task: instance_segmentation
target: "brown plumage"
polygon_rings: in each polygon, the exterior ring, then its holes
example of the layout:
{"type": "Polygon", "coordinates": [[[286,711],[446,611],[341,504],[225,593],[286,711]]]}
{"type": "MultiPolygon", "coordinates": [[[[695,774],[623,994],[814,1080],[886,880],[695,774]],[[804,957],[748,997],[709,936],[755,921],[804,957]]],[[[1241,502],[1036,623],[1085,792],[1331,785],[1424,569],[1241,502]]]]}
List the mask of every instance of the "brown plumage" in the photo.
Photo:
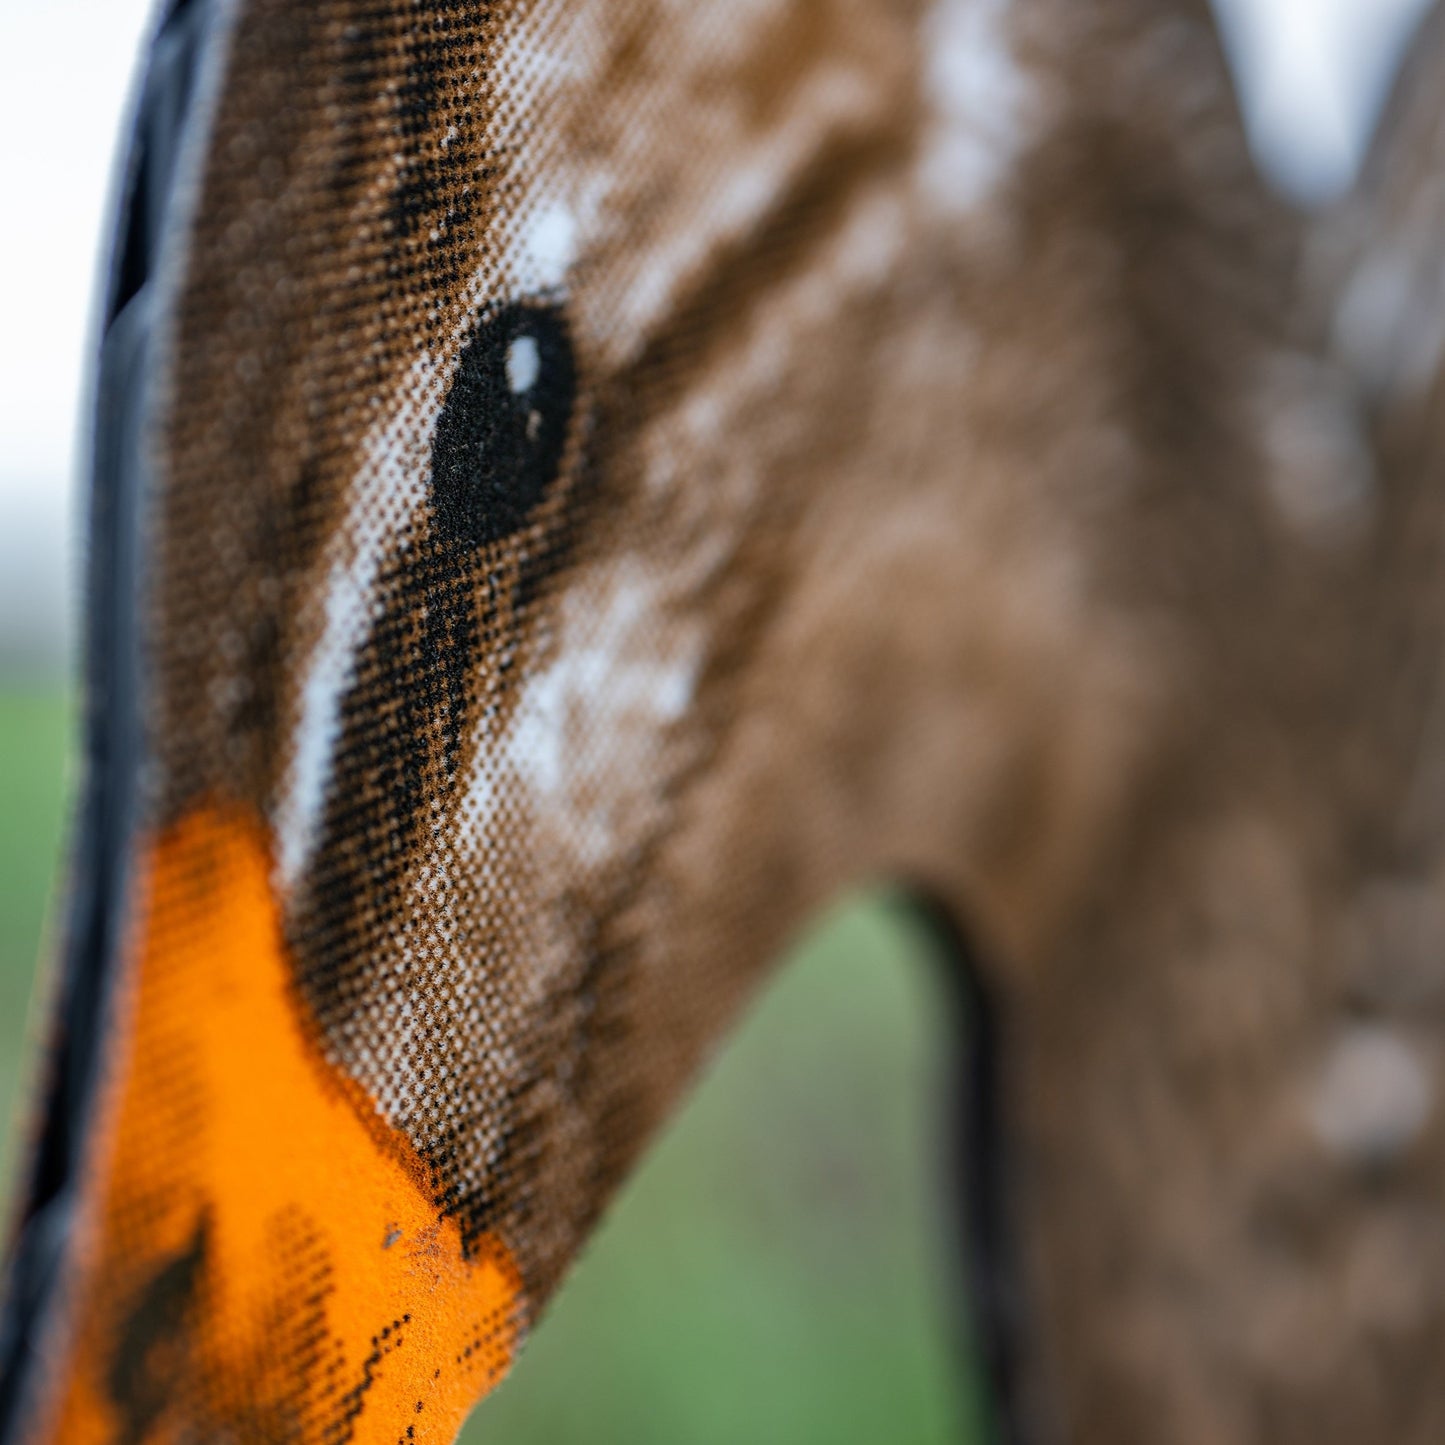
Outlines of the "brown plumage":
{"type": "MultiPolygon", "coordinates": [[[[1019,1438],[1076,1445],[1433,1442],[1445,1435],[1445,1235],[1439,1230],[1445,1115],[1435,1104],[1445,911],[1441,890],[1439,370],[1439,22],[1413,62],[1360,196],[1318,228],[1286,212],[1256,179],[1203,0],[870,0],[372,5],[249,0],[209,46],[191,160],[163,248],[142,576],[145,762],[134,844],[218,805],[256,820],[299,1020],[363,1119],[416,1154],[436,1215],[517,1272],[519,1324],[534,1320],[615,1187],[789,939],[845,889],[893,882],[941,905],[974,943],[1003,1028],[1012,1212],[1027,1296],[1019,1438]]],[[[177,1430],[234,1426],[235,1378],[199,1354],[169,1387],[177,1430]]],[[[310,1403],[264,1437],[325,1440],[336,1425],[304,1371],[285,1388],[310,1403]]],[[[115,1300],[113,1245],[80,1271],[77,1299],[115,1300]]]]}

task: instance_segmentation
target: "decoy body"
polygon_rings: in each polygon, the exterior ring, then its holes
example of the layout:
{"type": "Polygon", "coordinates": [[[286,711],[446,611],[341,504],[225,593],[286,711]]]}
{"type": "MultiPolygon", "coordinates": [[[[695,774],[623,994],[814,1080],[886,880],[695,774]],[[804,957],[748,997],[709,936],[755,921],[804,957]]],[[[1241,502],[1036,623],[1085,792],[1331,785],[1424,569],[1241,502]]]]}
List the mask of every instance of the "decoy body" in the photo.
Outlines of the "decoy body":
{"type": "Polygon", "coordinates": [[[1445,1436],[1445,1110],[1438,1108],[1445,990],[1445,489],[1439,370],[1445,335],[1445,31],[1426,27],[1358,194],[1326,222],[1293,216],[1256,179],[1204,0],[174,0],[160,20],[126,174],[97,381],[89,595],[87,778],[76,834],[45,1096],[12,1255],[0,1395],[6,1444],[444,1442],[506,1368],[615,1189],[791,937],[847,889],[895,886],[954,934],[989,1030],[991,1091],[975,1108],[979,1316],[997,1378],[1001,1438],[1037,1445],[1437,1445],[1445,1436]]]}

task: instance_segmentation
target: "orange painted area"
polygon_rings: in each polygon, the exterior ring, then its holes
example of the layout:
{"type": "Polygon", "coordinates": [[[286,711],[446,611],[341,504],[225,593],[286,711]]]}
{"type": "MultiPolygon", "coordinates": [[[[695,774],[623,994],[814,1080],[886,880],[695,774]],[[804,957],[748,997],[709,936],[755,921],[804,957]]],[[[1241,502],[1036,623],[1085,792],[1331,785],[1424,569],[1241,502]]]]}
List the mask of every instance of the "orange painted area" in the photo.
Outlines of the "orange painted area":
{"type": "Polygon", "coordinates": [[[314,1044],[286,956],[262,832],[243,815],[207,810],[192,814],[154,842],[137,882],[131,970],[114,1026],[121,1031],[91,1169],[79,1263],[70,1298],[71,1342],[44,1438],[69,1445],[216,1440],[385,1445],[451,1441],[472,1404],[501,1377],[510,1362],[521,1320],[521,1282],[503,1246],[489,1237],[466,1258],[457,1223],[438,1214],[423,1165],[406,1140],[384,1124],[361,1091],[324,1061],[314,1044]]]}

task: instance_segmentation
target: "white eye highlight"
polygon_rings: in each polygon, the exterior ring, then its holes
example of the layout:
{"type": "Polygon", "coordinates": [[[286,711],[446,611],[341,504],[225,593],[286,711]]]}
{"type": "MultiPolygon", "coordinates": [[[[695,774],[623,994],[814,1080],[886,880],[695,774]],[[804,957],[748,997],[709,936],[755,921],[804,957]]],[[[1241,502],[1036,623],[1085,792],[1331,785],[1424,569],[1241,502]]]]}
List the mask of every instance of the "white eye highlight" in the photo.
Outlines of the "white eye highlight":
{"type": "Polygon", "coordinates": [[[519,395],[530,390],[536,381],[540,370],[540,358],[538,344],[532,336],[525,335],[516,338],[510,343],[506,358],[506,373],[509,386],[513,394],[519,395]]]}

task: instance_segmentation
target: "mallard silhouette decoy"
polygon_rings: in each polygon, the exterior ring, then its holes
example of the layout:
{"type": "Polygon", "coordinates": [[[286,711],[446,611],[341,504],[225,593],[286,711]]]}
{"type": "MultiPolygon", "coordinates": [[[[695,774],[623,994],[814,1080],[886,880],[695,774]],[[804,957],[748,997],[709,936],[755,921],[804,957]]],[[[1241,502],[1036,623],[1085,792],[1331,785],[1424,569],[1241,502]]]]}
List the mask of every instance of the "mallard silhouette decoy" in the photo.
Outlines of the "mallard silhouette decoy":
{"type": "Polygon", "coordinates": [[[951,941],[975,1036],[969,1190],[978,1310],[1004,1438],[1033,1445],[1434,1443],[1445,1437],[1439,1026],[1445,991],[1441,378],[1441,25],[1426,28],[1359,192],[1323,222],[1292,215],[1257,180],[1203,0],[695,0],[172,1],[160,21],[137,111],[97,369],[88,597],[86,785],[75,836],[50,1066],[9,1269],[0,1419],[11,1442],[444,1442],[508,1366],[609,1199],[792,936],[846,889],[894,885],[951,941]]]}

